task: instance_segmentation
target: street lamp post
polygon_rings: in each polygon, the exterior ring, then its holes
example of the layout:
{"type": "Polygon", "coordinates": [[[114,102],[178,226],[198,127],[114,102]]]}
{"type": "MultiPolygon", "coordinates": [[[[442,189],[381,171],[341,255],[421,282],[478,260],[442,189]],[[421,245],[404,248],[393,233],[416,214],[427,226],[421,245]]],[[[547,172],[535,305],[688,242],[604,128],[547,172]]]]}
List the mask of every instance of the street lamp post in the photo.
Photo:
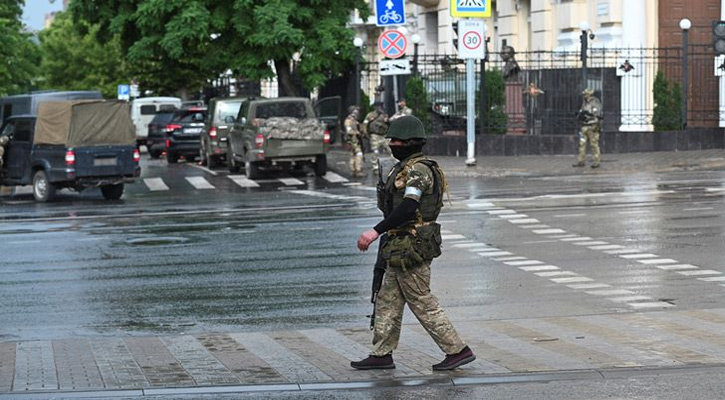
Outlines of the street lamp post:
{"type": "Polygon", "coordinates": [[[587,61],[588,41],[589,37],[588,36],[589,26],[588,22],[584,21],[580,23],[581,34],[580,37],[581,47],[581,51],[580,58],[582,62],[582,90],[587,89],[587,61]]]}
{"type": "Polygon", "coordinates": [[[353,43],[356,48],[355,78],[355,105],[360,108],[361,104],[361,92],[360,88],[361,84],[361,76],[360,72],[361,56],[362,47],[364,43],[362,38],[358,37],[354,37],[353,43]]]}
{"type": "Polygon", "coordinates": [[[413,74],[414,76],[418,76],[418,47],[421,40],[421,38],[419,34],[416,33],[411,36],[411,40],[414,45],[413,68],[412,66],[413,74]]]}
{"type": "Polygon", "coordinates": [[[682,80],[681,103],[681,128],[685,129],[687,125],[688,114],[688,106],[687,101],[689,88],[688,87],[689,74],[688,67],[689,62],[688,57],[688,50],[689,30],[691,27],[691,20],[684,18],[680,21],[679,25],[682,30],[682,50],[683,54],[682,61],[682,80]]]}

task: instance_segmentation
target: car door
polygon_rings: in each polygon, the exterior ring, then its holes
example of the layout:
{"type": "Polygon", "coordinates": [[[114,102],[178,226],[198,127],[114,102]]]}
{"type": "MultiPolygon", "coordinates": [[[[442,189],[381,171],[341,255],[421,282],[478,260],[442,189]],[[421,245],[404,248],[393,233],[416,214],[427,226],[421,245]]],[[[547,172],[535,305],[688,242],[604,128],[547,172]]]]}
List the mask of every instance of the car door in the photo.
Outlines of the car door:
{"type": "Polygon", "coordinates": [[[319,120],[325,124],[330,133],[331,139],[331,143],[333,143],[339,138],[340,134],[341,107],[342,101],[341,96],[332,96],[320,99],[315,104],[315,110],[318,116],[319,120]]]}
{"type": "Polygon", "coordinates": [[[12,180],[21,180],[26,174],[29,174],[30,156],[32,147],[33,121],[28,119],[9,120],[2,132],[3,135],[8,135],[12,138],[6,147],[7,151],[7,157],[6,155],[8,175],[12,180]]]}

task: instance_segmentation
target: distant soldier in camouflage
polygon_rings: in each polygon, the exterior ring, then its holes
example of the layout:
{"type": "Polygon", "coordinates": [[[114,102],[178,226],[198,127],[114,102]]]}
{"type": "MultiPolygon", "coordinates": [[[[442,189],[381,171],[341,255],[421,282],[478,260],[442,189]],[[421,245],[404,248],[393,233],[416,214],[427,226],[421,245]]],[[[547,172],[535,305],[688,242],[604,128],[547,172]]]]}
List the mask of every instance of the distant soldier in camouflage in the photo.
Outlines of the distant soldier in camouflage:
{"type": "Polygon", "coordinates": [[[391,122],[404,116],[408,116],[412,115],[412,109],[410,109],[407,105],[405,98],[400,98],[398,101],[397,106],[398,104],[398,111],[388,120],[391,122]]]}
{"type": "Polygon", "coordinates": [[[359,127],[359,108],[356,106],[350,106],[348,109],[349,114],[344,123],[347,142],[350,147],[350,168],[353,176],[357,177],[365,175],[362,169],[363,163],[363,153],[362,134],[359,127]]]}
{"type": "Polygon", "coordinates": [[[384,112],[382,103],[377,101],[374,105],[375,109],[367,114],[363,122],[362,129],[363,133],[368,136],[372,153],[371,160],[373,171],[377,173],[378,167],[378,159],[379,155],[390,155],[390,151],[385,136],[388,126],[388,115],[384,112]]]}
{"type": "Polygon", "coordinates": [[[594,96],[594,89],[588,88],[582,92],[583,98],[583,103],[577,115],[582,124],[579,136],[578,157],[577,163],[573,164],[574,167],[584,167],[586,158],[586,145],[588,140],[592,151],[593,162],[590,168],[599,168],[600,164],[600,155],[599,140],[601,129],[602,108],[600,100],[594,96]]]}
{"type": "Polygon", "coordinates": [[[9,141],[9,136],[5,135],[6,136],[0,136],[0,168],[2,168],[4,164],[4,159],[5,147],[9,141]]]}
{"type": "Polygon", "coordinates": [[[397,347],[400,335],[404,308],[406,304],[432,338],[446,355],[443,361],[432,366],[433,370],[450,370],[471,362],[476,358],[473,352],[462,340],[441,308],[437,299],[430,291],[431,261],[441,254],[440,226],[436,221],[443,204],[443,194],[447,189],[444,175],[437,163],[421,154],[426,136],[422,122],[414,116],[404,116],[392,122],[386,134],[392,154],[399,161],[387,175],[386,181],[380,188],[378,207],[383,211],[384,219],[373,228],[362,233],[357,241],[358,248],[364,252],[384,232],[387,237],[380,251],[381,257],[388,262],[376,303],[373,343],[373,349],[368,357],[360,361],[350,362],[352,367],[358,369],[395,369],[392,353],[397,347]]]}

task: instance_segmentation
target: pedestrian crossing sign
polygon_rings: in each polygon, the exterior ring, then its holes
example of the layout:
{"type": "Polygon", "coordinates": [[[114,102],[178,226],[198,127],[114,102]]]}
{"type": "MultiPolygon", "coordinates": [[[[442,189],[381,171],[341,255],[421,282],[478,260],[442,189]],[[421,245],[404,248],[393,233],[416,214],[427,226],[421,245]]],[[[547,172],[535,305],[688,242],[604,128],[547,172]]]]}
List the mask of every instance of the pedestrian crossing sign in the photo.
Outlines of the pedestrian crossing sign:
{"type": "Polygon", "coordinates": [[[491,0],[450,0],[450,6],[451,16],[456,17],[481,18],[490,18],[492,15],[491,4],[491,0]]]}

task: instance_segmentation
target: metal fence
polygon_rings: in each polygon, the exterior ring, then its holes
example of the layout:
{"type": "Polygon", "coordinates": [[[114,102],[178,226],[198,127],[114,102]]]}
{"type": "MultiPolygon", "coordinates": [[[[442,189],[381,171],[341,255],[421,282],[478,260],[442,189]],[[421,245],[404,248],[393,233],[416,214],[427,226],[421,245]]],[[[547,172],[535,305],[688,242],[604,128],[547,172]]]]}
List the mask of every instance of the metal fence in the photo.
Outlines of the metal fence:
{"type": "MultiPolygon", "coordinates": [[[[685,54],[682,47],[646,49],[614,49],[590,48],[587,54],[585,68],[580,52],[521,52],[514,57],[520,71],[505,78],[505,113],[508,117],[505,126],[495,126],[496,122],[484,121],[486,133],[505,132],[512,134],[573,134],[579,127],[575,114],[582,102],[581,90],[585,87],[595,88],[595,95],[602,101],[604,112],[603,130],[617,131],[622,123],[622,104],[633,100],[625,96],[637,97],[637,107],[625,117],[636,116],[638,125],[651,125],[654,119],[660,129],[664,120],[679,128],[686,123],[686,127],[717,127],[720,119],[718,97],[719,80],[714,74],[714,52],[710,45],[689,45],[685,54]],[[660,70],[670,85],[679,85],[686,97],[686,106],[682,107],[682,97],[673,92],[668,101],[675,105],[675,112],[666,112],[655,120],[655,107],[653,89],[655,77],[660,70]],[[646,81],[635,91],[622,91],[622,81],[627,73],[638,74],[646,81]],[[688,118],[683,118],[682,109],[688,118]]],[[[423,55],[413,58],[413,73],[423,80],[428,96],[428,114],[432,121],[443,121],[433,125],[434,133],[455,134],[465,129],[466,94],[465,62],[449,55],[423,55]]],[[[394,87],[401,96],[405,93],[406,81],[413,75],[399,75],[395,83],[392,77],[385,79],[379,75],[378,62],[363,62],[361,66],[361,87],[370,100],[392,99],[394,87]]],[[[482,64],[487,70],[510,71],[514,64],[504,62],[500,54],[490,54],[487,62],[475,61],[476,89],[480,87],[482,64]]],[[[393,106],[393,101],[385,101],[389,108],[393,106]]]]}

